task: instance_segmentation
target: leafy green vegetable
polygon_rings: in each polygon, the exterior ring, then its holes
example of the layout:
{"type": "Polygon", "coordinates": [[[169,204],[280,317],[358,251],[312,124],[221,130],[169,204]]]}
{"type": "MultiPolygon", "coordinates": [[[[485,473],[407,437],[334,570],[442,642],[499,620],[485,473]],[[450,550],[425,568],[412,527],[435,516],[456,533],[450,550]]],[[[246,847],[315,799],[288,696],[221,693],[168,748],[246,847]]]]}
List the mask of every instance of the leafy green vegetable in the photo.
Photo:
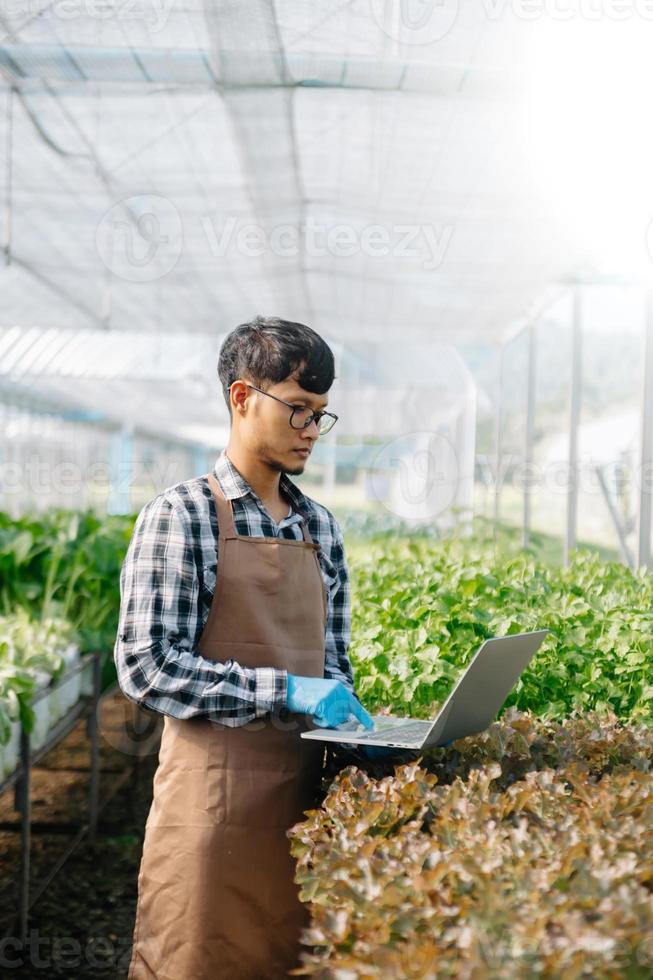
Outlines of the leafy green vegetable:
{"type": "Polygon", "coordinates": [[[389,706],[393,712],[420,717],[430,716],[434,702],[442,702],[484,638],[541,628],[551,631],[501,710],[513,705],[547,719],[562,719],[575,709],[613,711],[621,718],[653,723],[653,578],[641,570],[636,575],[620,563],[603,561],[596,553],[576,551],[568,569],[545,566],[528,553],[497,550],[489,540],[398,538],[390,535],[348,542],[347,551],[352,587],[352,636],[350,654],[360,696],[370,712],[389,706]]]}
{"type": "Polygon", "coordinates": [[[11,731],[11,721],[21,720],[26,731],[32,732],[34,723],[34,713],[31,702],[38,687],[42,687],[59,678],[65,669],[63,650],[76,639],[73,627],[65,620],[53,618],[38,620],[31,619],[25,610],[19,608],[14,614],[0,617],[0,709],[0,745],[7,744],[11,731]]]}
{"type": "Polygon", "coordinates": [[[54,508],[39,515],[26,516],[16,520],[0,511],[0,605],[7,614],[20,607],[40,617],[55,616],[70,620],[79,634],[81,651],[111,650],[114,644],[120,604],[119,585],[120,570],[133,528],[134,516],[99,517],[91,511],[75,512],[54,508]]]}

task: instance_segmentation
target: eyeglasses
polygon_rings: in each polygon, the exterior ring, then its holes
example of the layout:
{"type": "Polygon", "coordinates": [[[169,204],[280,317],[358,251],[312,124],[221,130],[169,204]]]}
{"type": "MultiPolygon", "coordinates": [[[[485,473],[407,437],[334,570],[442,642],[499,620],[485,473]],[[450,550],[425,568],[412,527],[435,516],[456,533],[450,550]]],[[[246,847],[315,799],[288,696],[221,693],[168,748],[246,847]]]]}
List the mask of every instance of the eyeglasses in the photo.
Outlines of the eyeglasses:
{"type": "Polygon", "coordinates": [[[315,412],[303,406],[296,406],[251,384],[247,383],[247,386],[280,402],[292,410],[289,421],[292,428],[301,429],[308,427],[314,419],[317,424],[319,435],[323,435],[329,432],[338,419],[338,415],[324,411],[319,411],[315,412]]]}

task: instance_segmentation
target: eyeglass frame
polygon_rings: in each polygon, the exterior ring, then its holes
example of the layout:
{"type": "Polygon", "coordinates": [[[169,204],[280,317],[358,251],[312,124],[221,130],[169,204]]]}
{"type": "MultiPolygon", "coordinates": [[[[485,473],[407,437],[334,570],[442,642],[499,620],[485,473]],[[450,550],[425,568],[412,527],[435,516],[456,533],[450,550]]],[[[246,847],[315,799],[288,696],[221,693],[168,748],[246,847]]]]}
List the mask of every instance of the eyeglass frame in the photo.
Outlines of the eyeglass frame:
{"type": "Polygon", "coordinates": [[[244,382],[247,386],[276,400],[290,408],[291,412],[289,423],[294,430],[299,431],[308,427],[314,419],[318,427],[318,435],[326,435],[333,428],[339,417],[333,413],[325,411],[320,411],[316,412],[311,410],[311,414],[309,418],[303,426],[297,427],[292,424],[292,420],[294,413],[302,408],[302,406],[296,406],[250,383],[244,382]],[[319,423],[325,415],[335,420],[325,433],[319,433],[319,423]]]}

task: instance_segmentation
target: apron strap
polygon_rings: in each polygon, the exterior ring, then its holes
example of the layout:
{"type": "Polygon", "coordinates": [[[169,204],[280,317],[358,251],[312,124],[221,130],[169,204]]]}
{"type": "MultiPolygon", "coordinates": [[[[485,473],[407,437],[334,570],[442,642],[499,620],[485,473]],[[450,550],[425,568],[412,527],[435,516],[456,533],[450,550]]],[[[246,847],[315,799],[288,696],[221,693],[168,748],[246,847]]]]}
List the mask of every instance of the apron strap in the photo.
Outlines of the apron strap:
{"type": "MultiPolygon", "coordinates": [[[[219,484],[212,473],[207,474],[208,481],[212,491],[218,521],[219,533],[220,537],[225,538],[238,536],[236,532],[233,517],[233,511],[231,502],[227,500],[223,493],[219,484]]],[[[310,533],[307,524],[308,520],[302,511],[301,515],[302,519],[301,526],[303,540],[316,546],[310,533]]]]}
{"type": "Polygon", "coordinates": [[[225,497],[219,484],[212,473],[207,474],[209,484],[211,488],[218,520],[219,536],[223,538],[237,537],[234,524],[232,507],[225,497]]]}
{"type": "Polygon", "coordinates": [[[307,523],[307,519],[302,513],[302,519],[301,528],[304,541],[314,543],[312,537],[308,530],[307,523]]]}

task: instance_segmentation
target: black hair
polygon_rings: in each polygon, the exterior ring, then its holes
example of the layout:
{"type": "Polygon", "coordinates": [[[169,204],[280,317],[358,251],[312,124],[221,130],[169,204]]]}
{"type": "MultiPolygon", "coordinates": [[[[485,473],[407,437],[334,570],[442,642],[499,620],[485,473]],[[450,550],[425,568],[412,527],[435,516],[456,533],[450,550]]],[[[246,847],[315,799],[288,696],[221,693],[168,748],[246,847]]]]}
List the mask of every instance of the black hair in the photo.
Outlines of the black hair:
{"type": "Polygon", "coordinates": [[[303,324],[274,317],[258,316],[234,328],[225,339],[219,351],[218,373],[227,406],[231,417],[230,386],[237,378],[244,378],[263,389],[268,385],[283,381],[302,365],[298,380],[301,387],[310,392],[324,394],[331,386],[335,376],[334,356],[328,344],[311,328],[303,324]]]}

